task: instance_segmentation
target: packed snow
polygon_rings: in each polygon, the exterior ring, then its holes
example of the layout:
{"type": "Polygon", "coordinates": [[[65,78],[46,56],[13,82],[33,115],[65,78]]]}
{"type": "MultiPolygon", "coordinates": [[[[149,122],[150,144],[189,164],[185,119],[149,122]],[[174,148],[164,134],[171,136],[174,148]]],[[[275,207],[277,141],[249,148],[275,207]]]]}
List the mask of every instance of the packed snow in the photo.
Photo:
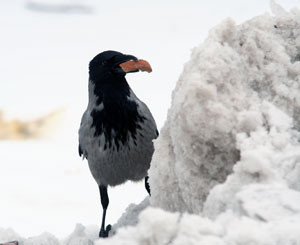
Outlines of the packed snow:
{"type": "Polygon", "coordinates": [[[292,188],[298,187],[297,167],[298,131],[300,127],[300,101],[299,92],[300,64],[299,59],[300,47],[299,10],[295,9],[289,13],[282,11],[275,16],[265,15],[257,17],[240,25],[236,25],[230,18],[226,20],[211,31],[207,40],[192,52],[191,60],[187,63],[174,91],[172,106],[169,112],[167,121],[162,130],[161,136],[155,144],[156,149],[150,169],[150,183],[153,190],[151,201],[152,205],[172,211],[186,211],[194,213],[201,212],[207,198],[216,204],[216,196],[226,202],[220,205],[227,209],[228,201],[233,202],[231,191],[236,192],[246,184],[254,182],[277,182],[281,179],[292,188]],[[166,192],[173,190],[171,195],[161,195],[162,189],[166,192]],[[222,183],[227,179],[226,185],[211,189],[216,185],[222,183]],[[240,174],[230,175],[233,171],[240,174]],[[218,195],[212,194],[220,190],[218,195]]]}
{"type": "MultiPolygon", "coordinates": [[[[193,49],[191,57],[185,66],[172,95],[172,103],[165,123],[155,144],[155,152],[149,173],[152,196],[137,204],[131,204],[113,227],[111,238],[98,240],[99,225],[85,226],[77,224],[74,230],[68,237],[61,239],[47,232],[31,237],[20,235],[10,228],[0,228],[0,243],[17,240],[22,245],[53,245],[64,244],[68,245],[137,244],[260,244],[300,244],[300,192],[300,132],[300,12],[297,8],[287,12],[273,2],[272,7],[273,15],[266,14],[254,18],[241,24],[236,24],[232,19],[227,19],[210,31],[207,39],[199,46],[193,49]]],[[[64,166],[61,172],[49,177],[56,179],[57,191],[62,183],[66,183],[71,195],[76,195],[80,191],[84,192],[82,185],[73,181],[88,175],[80,170],[64,166]]],[[[48,180],[41,175],[27,180],[27,188],[36,190],[41,202],[46,202],[45,209],[49,210],[54,204],[61,208],[75,205],[71,202],[64,203],[65,197],[64,192],[58,192],[59,200],[47,200],[47,193],[52,193],[52,189],[38,190],[36,183],[42,183],[48,180]]],[[[17,156],[9,154],[8,148],[10,144],[23,156],[36,157],[32,149],[36,149],[36,144],[30,141],[27,147],[21,144],[2,142],[1,146],[4,151],[4,161],[7,162],[17,156]]],[[[14,180],[9,176],[22,179],[25,172],[31,174],[28,165],[21,166],[12,162],[12,167],[3,178],[3,184],[14,180]],[[14,170],[21,167],[22,172],[14,170]]],[[[45,159],[46,164],[39,166],[41,174],[59,167],[54,154],[45,159]]],[[[83,206],[78,210],[84,220],[84,215],[97,215],[82,199],[77,201],[83,206]]],[[[61,156],[53,145],[45,142],[39,142],[42,147],[37,149],[49,149],[61,156]]],[[[57,213],[51,213],[52,222],[63,214],[58,208],[57,213]]],[[[34,223],[34,214],[43,218],[42,210],[31,210],[34,223]]],[[[28,203],[33,204],[33,197],[25,197],[28,203]]],[[[73,210],[66,215],[71,219],[75,215],[73,210]]],[[[11,195],[15,196],[18,190],[13,190],[11,195]]],[[[10,216],[8,213],[4,220],[9,220],[10,216]]],[[[64,157],[63,161],[68,162],[69,158],[64,157]]],[[[9,208],[15,208],[13,201],[9,208]]],[[[59,145],[63,145],[67,141],[62,141],[59,145]]],[[[93,195],[97,195],[96,186],[93,195]]],[[[99,202],[96,196],[93,201],[99,202]]]]}

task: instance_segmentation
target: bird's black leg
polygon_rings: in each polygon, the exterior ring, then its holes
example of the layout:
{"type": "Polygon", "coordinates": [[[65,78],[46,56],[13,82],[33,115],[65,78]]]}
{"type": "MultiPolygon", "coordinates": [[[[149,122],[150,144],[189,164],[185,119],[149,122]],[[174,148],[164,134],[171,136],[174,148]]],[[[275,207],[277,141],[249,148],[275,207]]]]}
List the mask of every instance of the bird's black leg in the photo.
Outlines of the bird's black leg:
{"type": "Polygon", "coordinates": [[[146,176],[145,179],[145,187],[150,196],[151,196],[150,186],[148,181],[149,177],[150,176],[146,176]]]}
{"type": "Polygon", "coordinates": [[[107,192],[107,186],[101,185],[99,187],[100,192],[101,202],[103,208],[103,212],[101,228],[99,233],[99,237],[108,237],[108,234],[111,229],[111,225],[107,225],[105,229],[105,222],[106,212],[109,202],[109,200],[107,192]]]}

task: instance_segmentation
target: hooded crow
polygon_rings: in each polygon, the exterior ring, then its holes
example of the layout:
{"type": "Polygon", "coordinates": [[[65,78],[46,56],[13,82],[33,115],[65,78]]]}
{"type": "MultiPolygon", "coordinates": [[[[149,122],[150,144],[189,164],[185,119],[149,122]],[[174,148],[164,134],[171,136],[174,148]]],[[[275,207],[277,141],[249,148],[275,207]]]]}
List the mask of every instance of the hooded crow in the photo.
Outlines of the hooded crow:
{"type": "Polygon", "coordinates": [[[151,67],[147,61],[138,59],[134,56],[130,55],[126,55],[115,51],[106,51],[99,54],[92,59],[89,65],[89,83],[88,87],[89,99],[87,108],[82,117],[79,133],[79,155],[87,159],[91,173],[99,187],[101,202],[103,209],[102,223],[99,235],[101,237],[107,237],[111,228],[110,224],[105,228],[105,218],[109,200],[107,192],[107,187],[122,184],[128,180],[137,181],[145,178],[145,186],[150,195],[150,189],[147,180],[147,174],[154,150],[153,141],[158,135],[156,124],[151,113],[148,108],[134,93],[125,79],[125,75],[130,72],[145,71],[152,72],[151,67]]]}

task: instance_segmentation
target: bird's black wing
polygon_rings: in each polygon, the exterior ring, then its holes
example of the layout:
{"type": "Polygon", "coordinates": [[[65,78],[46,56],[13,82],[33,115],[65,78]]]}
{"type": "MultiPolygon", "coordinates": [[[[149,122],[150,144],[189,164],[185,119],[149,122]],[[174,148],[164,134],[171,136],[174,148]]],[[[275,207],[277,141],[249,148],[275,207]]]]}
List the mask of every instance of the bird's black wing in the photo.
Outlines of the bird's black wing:
{"type": "Polygon", "coordinates": [[[156,130],[156,139],[159,135],[159,133],[157,129],[156,130]]]}
{"type": "Polygon", "coordinates": [[[80,144],[79,143],[78,148],[79,156],[81,157],[83,153],[82,149],[81,148],[80,144]]]}

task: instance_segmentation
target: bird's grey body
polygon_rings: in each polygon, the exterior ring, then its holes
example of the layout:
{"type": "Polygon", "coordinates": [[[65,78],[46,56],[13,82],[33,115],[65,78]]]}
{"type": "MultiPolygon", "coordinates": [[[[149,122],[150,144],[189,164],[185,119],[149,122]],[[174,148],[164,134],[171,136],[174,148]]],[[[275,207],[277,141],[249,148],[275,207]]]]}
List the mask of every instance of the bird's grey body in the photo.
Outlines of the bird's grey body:
{"type": "MultiPolygon", "coordinates": [[[[138,181],[144,178],[147,174],[147,170],[149,169],[152,156],[154,150],[152,140],[156,138],[157,136],[156,124],[149,109],[143,102],[138,99],[131,89],[127,99],[137,104],[137,111],[141,117],[146,119],[139,123],[139,127],[135,139],[129,134],[128,137],[128,143],[120,145],[118,150],[114,140],[113,139],[110,147],[105,147],[105,137],[103,132],[100,136],[95,136],[95,127],[92,126],[93,122],[92,111],[96,109],[100,111],[103,110],[105,105],[102,103],[97,106],[97,96],[94,92],[94,85],[90,80],[89,85],[89,101],[88,106],[82,117],[81,124],[79,131],[79,143],[84,157],[88,159],[89,168],[98,185],[108,185],[113,186],[124,183],[126,180],[138,181]]],[[[118,108],[122,110],[122,104],[118,105],[119,101],[115,100],[118,108]]],[[[112,138],[114,137],[115,133],[112,129],[112,138]]]]}
{"type": "Polygon", "coordinates": [[[143,60],[138,60],[135,56],[127,55],[114,51],[105,51],[94,57],[89,64],[89,100],[87,108],[82,117],[79,132],[79,155],[87,159],[90,170],[99,187],[99,189],[103,211],[101,228],[99,234],[100,237],[107,237],[111,228],[111,225],[105,226],[105,221],[106,213],[109,202],[107,187],[124,183],[128,180],[137,181],[145,178],[145,187],[150,195],[150,188],[147,173],[154,150],[153,141],[158,135],[156,125],[151,113],[146,105],[138,99],[131,89],[125,78],[126,73],[140,71],[152,71],[150,64],[143,60]]]}

